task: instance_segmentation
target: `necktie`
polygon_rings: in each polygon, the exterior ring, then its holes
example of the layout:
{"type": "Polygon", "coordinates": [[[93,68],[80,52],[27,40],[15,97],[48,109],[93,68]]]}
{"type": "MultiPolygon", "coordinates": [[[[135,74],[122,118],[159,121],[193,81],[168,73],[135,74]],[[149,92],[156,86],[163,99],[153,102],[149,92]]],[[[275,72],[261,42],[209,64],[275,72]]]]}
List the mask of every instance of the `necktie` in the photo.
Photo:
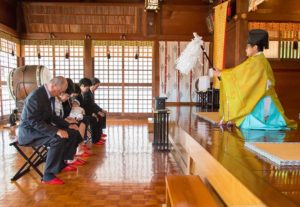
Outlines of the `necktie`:
{"type": "Polygon", "coordinates": [[[63,118],[64,116],[64,111],[62,107],[60,110],[60,117],[63,118]]]}
{"type": "Polygon", "coordinates": [[[52,113],[55,114],[55,97],[50,97],[51,106],[52,110],[52,113]]]}

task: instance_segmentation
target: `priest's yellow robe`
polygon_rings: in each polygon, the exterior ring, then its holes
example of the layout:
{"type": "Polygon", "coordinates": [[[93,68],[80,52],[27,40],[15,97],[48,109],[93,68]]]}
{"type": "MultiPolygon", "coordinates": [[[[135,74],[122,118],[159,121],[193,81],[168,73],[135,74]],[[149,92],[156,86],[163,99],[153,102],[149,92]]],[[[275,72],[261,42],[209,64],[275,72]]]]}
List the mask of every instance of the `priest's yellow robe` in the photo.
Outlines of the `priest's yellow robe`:
{"type": "MultiPolygon", "coordinates": [[[[263,53],[259,53],[250,57],[245,61],[236,67],[222,70],[221,76],[220,93],[220,108],[219,112],[224,121],[226,122],[230,121],[240,127],[247,117],[247,122],[253,119],[248,117],[254,110],[258,103],[263,104],[262,102],[266,97],[271,98],[272,103],[282,120],[286,125],[284,129],[297,128],[297,122],[290,120],[284,115],[284,110],[279,100],[275,91],[275,81],[271,66],[263,53]]],[[[268,128],[265,123],[261,123],[265,126],[254,127],[252,122],[251,128],[266,129],[268,128]]],[[[255,109],[255,113],[262,113],[264,111],[255,109]]],[[[265,120],[267,124],[270,121],[265,120]]],[[[273,129],[272,125],[269,129],[273,129]]],[[[279,128],[277,129],[283,129],[283,127],[279,128]]]]}

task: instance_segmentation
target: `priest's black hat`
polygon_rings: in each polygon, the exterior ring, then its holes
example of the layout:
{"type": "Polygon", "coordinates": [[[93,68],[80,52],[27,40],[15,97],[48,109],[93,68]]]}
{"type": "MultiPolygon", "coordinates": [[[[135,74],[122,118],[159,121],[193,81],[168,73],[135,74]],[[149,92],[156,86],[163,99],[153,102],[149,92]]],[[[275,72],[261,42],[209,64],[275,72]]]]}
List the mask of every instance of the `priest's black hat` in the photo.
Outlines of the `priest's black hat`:
{"type": "Polygon", "coordinates": [[[268,37],[268,32],[264,30],[258,29],[254,29],[250,31],[249,30],[248,44],[255,45],[259,46],[259,47],[267,49],[269,48],[268,37]]]}

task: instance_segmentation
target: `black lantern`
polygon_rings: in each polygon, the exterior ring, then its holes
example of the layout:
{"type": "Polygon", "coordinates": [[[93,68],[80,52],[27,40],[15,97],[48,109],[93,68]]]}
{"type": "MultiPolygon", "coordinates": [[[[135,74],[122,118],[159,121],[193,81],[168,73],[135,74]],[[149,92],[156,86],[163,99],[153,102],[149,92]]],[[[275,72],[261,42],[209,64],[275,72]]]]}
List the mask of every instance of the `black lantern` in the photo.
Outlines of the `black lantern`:
{"type": "Polygon", "coordinates": [[[165,110],[165,102],[167,98],[168,97],[155,97],[155,110],[165,110]]]}
{"type": "Polygon", "coordinates": [[[65,59],[69,59],[70,57],[70,53],[68,48],[65,54],[65,59]]]}
{"type": "Polygon", "coordinates": [[[109,49],[107,52],[107,59],[110,59],[111,57],[109,49]]]}
{"type": "Polygon", "coordinates": [[[37,51],[37,55],[38,59],[41,59],[41,53],[39,48],[37,51]]]}

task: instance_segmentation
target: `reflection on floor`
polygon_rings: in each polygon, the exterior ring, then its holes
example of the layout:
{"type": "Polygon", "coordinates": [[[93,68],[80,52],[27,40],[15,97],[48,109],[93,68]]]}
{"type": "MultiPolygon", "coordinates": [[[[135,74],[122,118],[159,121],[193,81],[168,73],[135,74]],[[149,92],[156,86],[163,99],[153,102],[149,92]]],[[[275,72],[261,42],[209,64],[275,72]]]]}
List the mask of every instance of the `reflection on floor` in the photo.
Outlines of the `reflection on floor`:
{"type": "Polygon", "coordinates": [[[279,167],[272,164],[259,157],[250,151],[246,150],[244,146],[245,142],[300,142],[300,130],[282,131],[245,131],[232,127],[220,128],[216,125],[211,124],[203,119],[193,115],[200,109],[195,107],[172,107],[171,118],[172,122],[169,136],[174,137],[175,147],[179,156],[174,155],[178,161],[180,156],[182,160],[180,164],[181,168],[184,162],[187,162],[188,156],[184,149],[185,141],[182,137],[176,136],[176,127],[183,129],[204,148],[210,153],[212,157],[216,160],[257,196],[263,200],[268,206],[300,206],[300,166],[288,167],[279,167]]]}
{"type": "MultiPolygon", "coordinates": [[[[63,186],[49,186],[41,185],[39,178],[35,172],[31,172],[12,184],[10,178],[24,161],[13,148],[8,146],[11,141],[8,130],[0,130],[0,177],[2,181],[0,187],[0,207],[15,206],[70,206],[74,207],[79,206],[161,206],[165,201],[165,175],[182,173],[178,166],[182,166],[186,160],[182,159],[181,163],[177,164],[172,154],[159,151],[153,151],[152,144],[152,135],[148,134],[146,121],[122,120],[110,120],[107,131],[108,137],[106,146],[92,146],[93,155],[87,159],[88,163],[84,167],[79,167],[77,172],[62,173],[57,175],[67,183],[63,186]]],[[[232,128],[222,129],[194,115],[198,109],[194,107],[172,107],[170,117],[171,123],[170,136],[177,133],[171,126],[177,126],[184,130],[213,156],[222,165],[251,191],[261,198],[269,206],[280,206],[280,201],[286,204],[281,206],[300,206],[300,168],[285,169],[273,165],[261,159],[244,148],[244,143],[256,141],[268,142],[300,142],[300,130],[283,132],[264,132],[242,131],[232,128]],[[287,200],[292,205],[286,205],[287,200]]],[[[178,136],[174,141],[178,145],[185,140],[178,136]]],[[[178,151],[185,157],[184,147],[177,147],[178,151]]]]}
{"type": "Polygon", "coordinates": [[[153,151],[152,144],[152,137],[148,133],[146,121],[110,121],[107,131],[108,137],[107,142],[105,146],[92,146],[92,156],[87,159],[88,163],[85,166],[79,167],[77,172],[62,173],[57,175],[67,183],[63,186],[53,186],[41,185],[38,175],[33,171],[22,177],[16,182],[11,182],[10,179],[23,162],[22,158],[16,152],[9,144],[12,140],[9,135],[11,133],[7,130],[0,130],[0,178],[2,181],[0,187],[0,206],[56,206],[103,206],[107,207],[112,206],[161,206],[165,201],[165,176],[169,174],[177,174],[181,173],[171,154],[161,152],[153,151]]]}

